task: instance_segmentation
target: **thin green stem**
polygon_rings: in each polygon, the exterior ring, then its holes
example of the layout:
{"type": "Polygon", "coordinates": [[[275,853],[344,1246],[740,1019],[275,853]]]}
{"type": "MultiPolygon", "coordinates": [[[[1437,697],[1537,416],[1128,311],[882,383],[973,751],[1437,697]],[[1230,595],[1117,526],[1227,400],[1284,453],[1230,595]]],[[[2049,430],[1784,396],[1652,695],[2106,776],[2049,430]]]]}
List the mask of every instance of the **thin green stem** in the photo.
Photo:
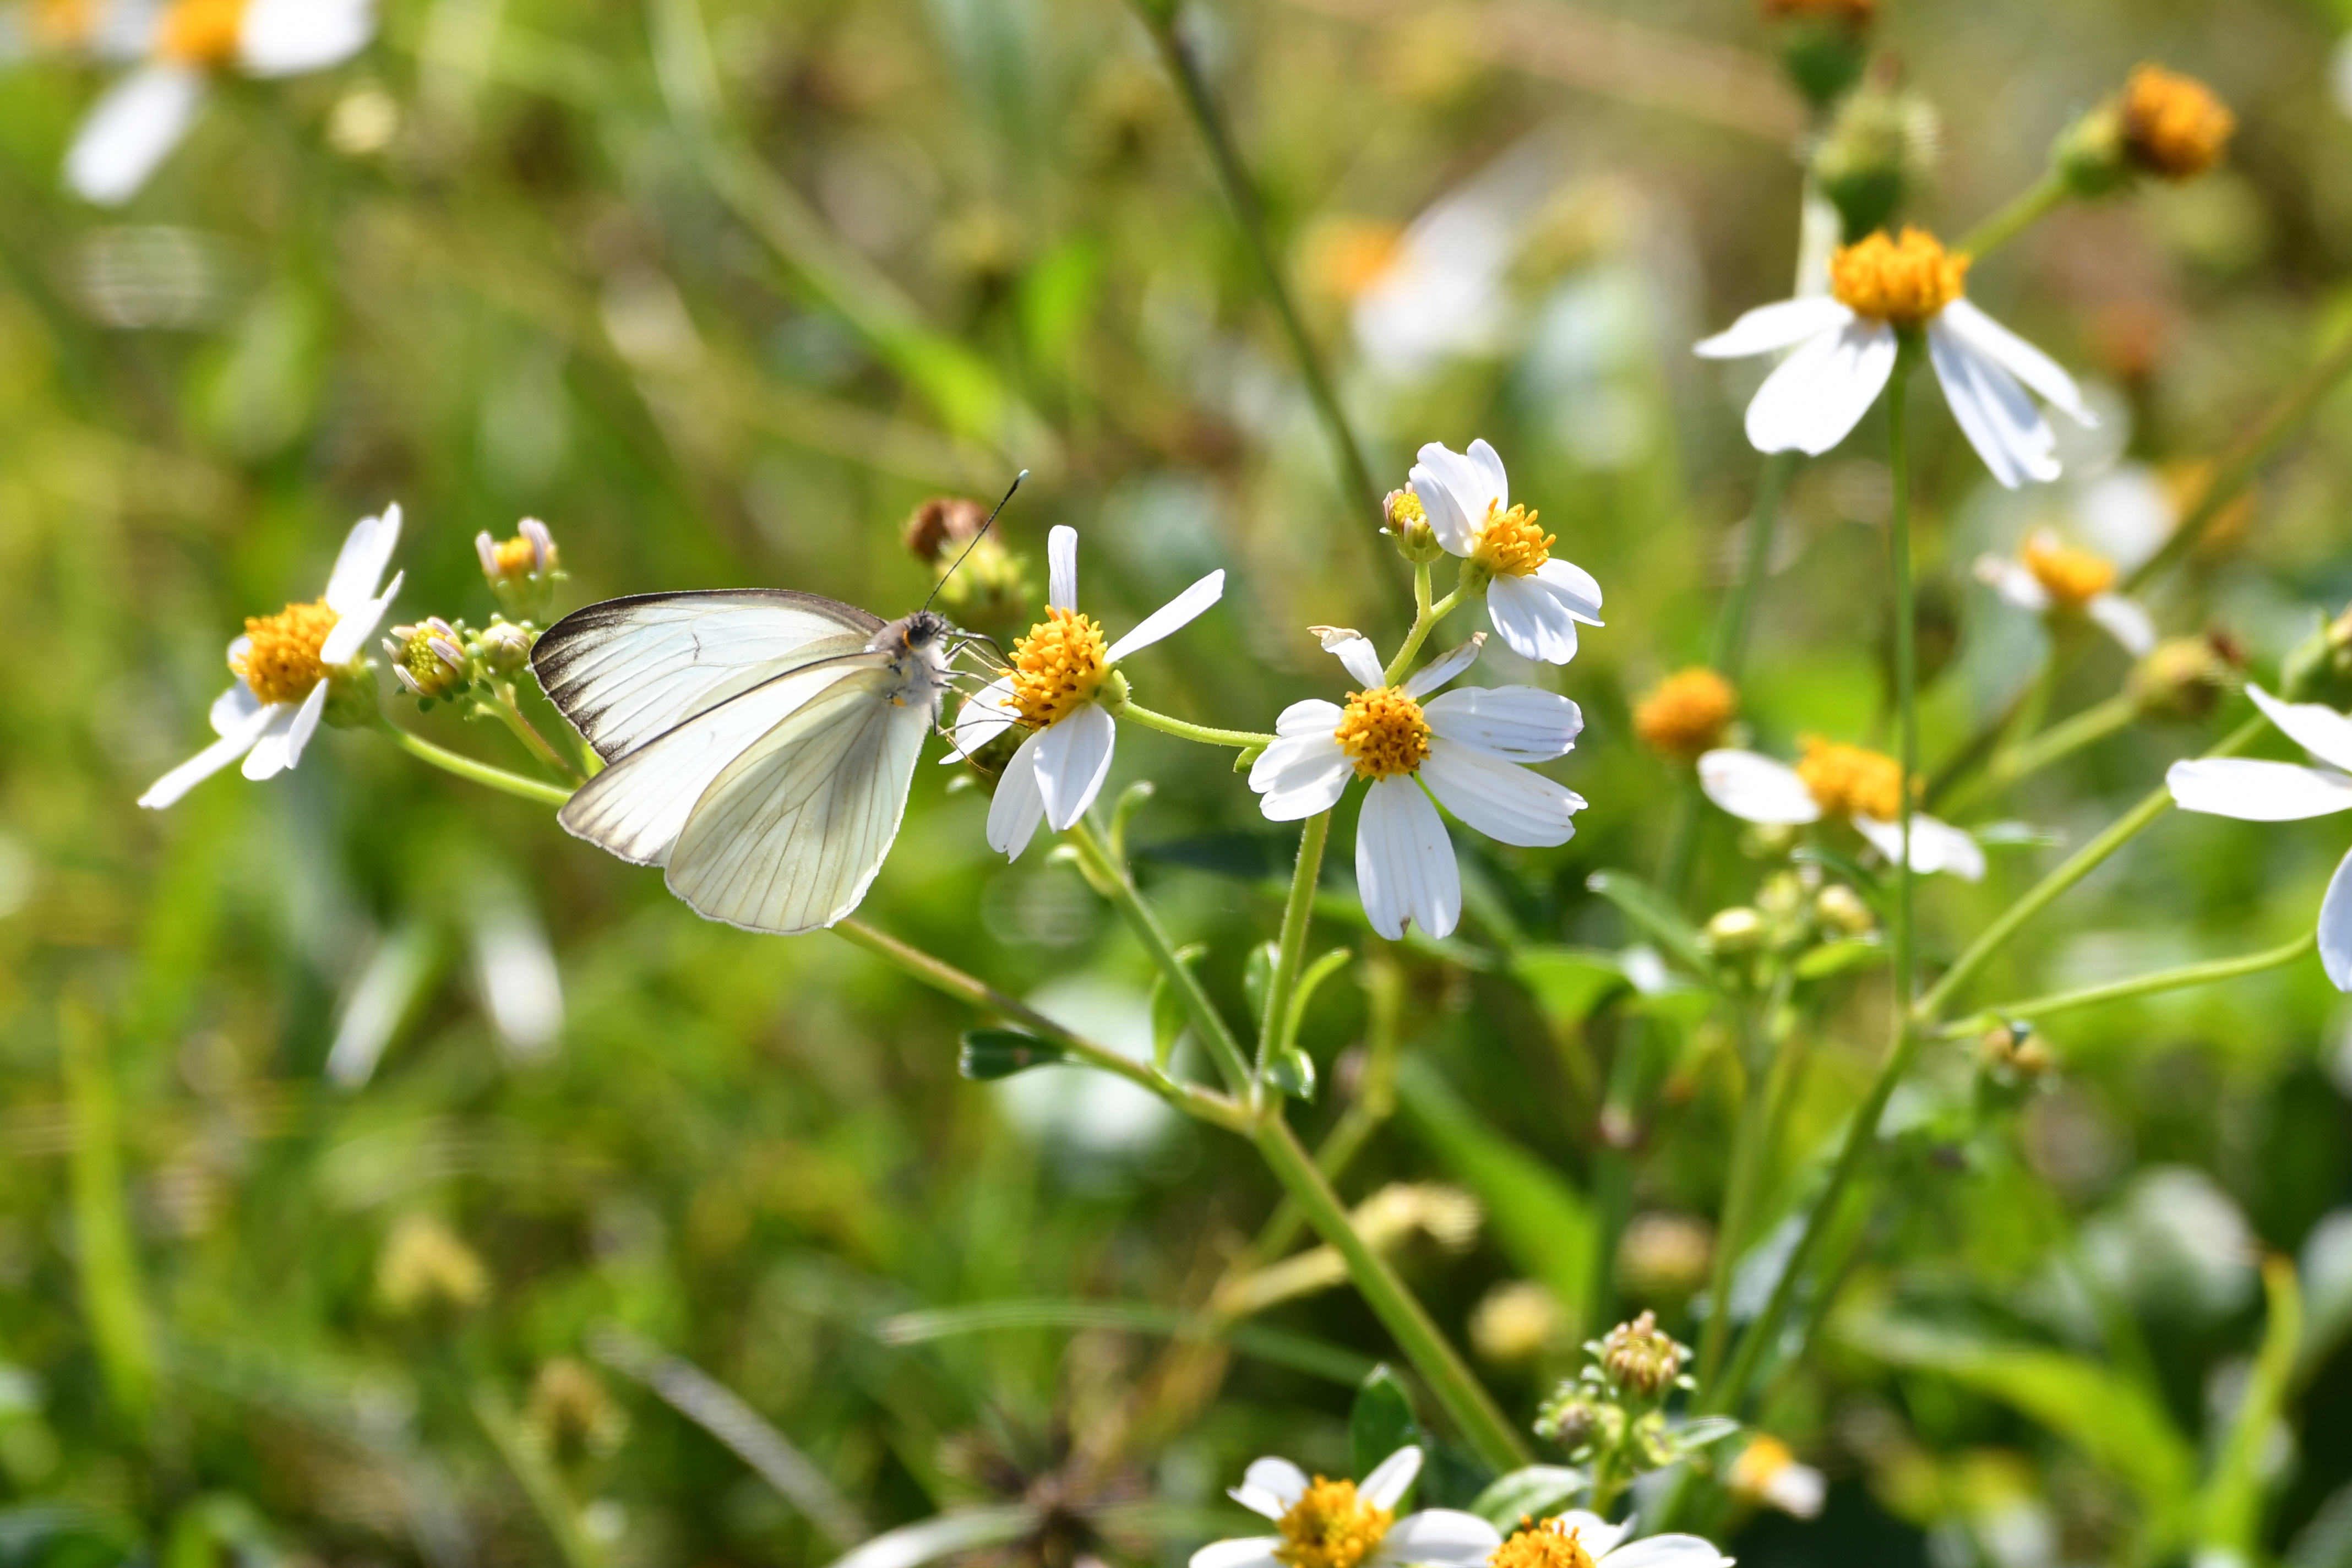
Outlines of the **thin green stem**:
{"type": "Polygon", "coordinates": [[[1730,1297],[1735,1266],[1747,1241],[1757,1200],[1770,1106],[1769,1075],[1759,1043],[1765,1034],[1754,1008],[1767,1004],[1756,997],[1740,1016],[1742,1086],[1740,1109],[1735,1126],[1709,1281],[1709,1312],[1700,1342],[1696,1373],[1701,1385],[1711,1384],[1721,1365],[1731,1327],[1730,1297]]]}
{"type": "Polygon", "coordinates": [[[1972,1016],[1943,1026],[1939,1033],[1946,1039],[1967,1037],[2010,1021],[2032,1022],[2058,1013],[2222,982],[2281,968],[2298,961],[2315,950],[2317,938],[2315,929],[2277,947],[2242,956],[2189,964],[2096,985],[1989,1007],[1972,1016]]]}
{"type": "Polygon", "coordinates": [[[1427,597],[1428,570],[1424,564],[1416,570],[1417,605],[1415,620],[1404,641],[1384,673],[1384,681],[1392,687],[1400,682],[1421,650],[1431,632],[1464,601],[1465,590],[1460,584],[1443,599],[1432,604],[1427,597]]]}
{"type": "Polygon", "coordinates": [[[1271,1064],[1273,1053],[1280,1048],[1303,959],[1321,863],[1328,836],[1331,814],[1328,810],[1310,817],[1304,826],[1280,932],[1274,969],[1267,986],[1260,1027],[1254,1083],[1261,1083],[1271,1064]]]}
{"type": "MultiPolygon", "coordinates": [[[[1315,1154],[1315,1163],[1328,1183],[1337,1183],[1374,1133],[1395,1114],[1395,1064],[1401,1052],[1404,984],[1403,970],[1391,958],[1376,953],[1367,959],[1366,987],[1369,1007],[1365,1064],[1358,1093],[1315,1154]]],[[[1286,1196],[1244,1257],[1250,1259],[1274,1259],[1287,1251],[1306,1219],[1296,1199],[1286,1196]]],[[[1228,1275],[1246,1272],[1246,1268],[1234,1268],[1228,1275]]]]}
{"type": "Polygon", "coordinates": [[[1118,711],[1118,716],[1180,738],[1212,746],[1242,750],[1270,746],[1276,738],[1274,734],[1216,728],[1194,724],[1145,708],[1130,700],[1118,711]]]}
{"type": "Polygon", "coordinates": [[[1344,487],[1360,519],[1377,519],[1381,513],[1381,496],[1318,350],[1309,336],[1278,261],[1258,195],[1198,61],[1178,29],[1173,1],[1131,0],[1132,7],[1150,32],[1208,150],[1220,183],[1297,364],[1300,375],[1332,447],[1344,487]]]}
{"type": "Polygon", "coordinates": [[[1352,1281],[1474,1449],[1496,1470],[1508,1470],[1531,1463],[1532,1454],[1424,1309],[1386,1261],[1359,1236],[1343,1205],[1284,1120],[1276,1113],[1263,1118],[1253,1139],[1268,1165],[1303,1211],[1308,1223],[1345,1260],[1352,1281]]]}
{"type": "Polygon", "coordinates": [[[1794,451],[1772,454],[1762,464],[1746,536],[1746,547],[1740,575],[1730,597],[1725,603],[1716,626],[1709,660],[1711,668],[1735,684],[1738,680],[1750,637],[1754,608],[1769,569],[1782,499],[1802,457],[1794,451]]]}
{"type": "Polygon", "coordinates": [[[530,721],[520,710],[513,684],[500,681],[494,688],[498,700],[492,709],[503,724],[539,759],[576,789],[583,781],[578,771],[570,764],[530,721]]]}
{"type": "Polygon", "coordinates": [[[2127,728],[2140,714],[2140,704],[2127,692],[2116,695],[2064,719],[2003,752],[2000,752],[1974,785],[1958,792],[1948,807],[1956,814],[2053,763],[2127,728]]]}
{"type": "Polygon", "coordinates": [[[2070,194],[2063,178],[2053,170],[1964,236],[1953,249],[1973,258],[1979,258],[2013,239],[2021,232],[2064,203],[2070,194]]]}
{"type": "Polygon", "coordinates": [[[536,803],[561,807],[572,798],[572,789],[520,775],[451,752],[403,730],[379,715],[378,726],[399,748],[421,761],[459,777],[536,803]]]}

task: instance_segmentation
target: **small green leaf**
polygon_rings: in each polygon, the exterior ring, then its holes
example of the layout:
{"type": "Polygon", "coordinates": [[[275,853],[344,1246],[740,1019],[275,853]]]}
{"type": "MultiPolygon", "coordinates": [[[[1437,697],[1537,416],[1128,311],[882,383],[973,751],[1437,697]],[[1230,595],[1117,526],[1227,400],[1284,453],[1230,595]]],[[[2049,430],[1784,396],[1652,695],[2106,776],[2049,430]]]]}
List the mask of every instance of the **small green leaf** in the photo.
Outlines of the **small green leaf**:
{"type": "Polygon", "coordinates": [[[1877,966],[1887,960],[1888,951],[1885,943],[1875,939],[1857,939],[1833,942],[1806,952],[1796,960],[1792,970],[1799,980],[1814,980],[1877,966]]]}
{"type": "MultiPolygon", "coordinates": [[[[1154,1038],[1154,1064],[1164,1072],[1168,1068],[1175,1045],[1189,1025],[1182,1003],[1164,974],[1155,974],[1149,995],[1154,1038]]],[[[1175,958],[1189,971],[1197,972],[1197,965],[1209,950],[1202,944],[1191,944],[1178,951],[1175,958]]]]}
{"type": "MultiPolygon", "coordinates": [[[[1360,1386],[1351,1411],[1349,1427],[1356,1478],[1360,1480],[1369,1477],[1376,1467],[1401,1448],[1421,1443],[1423,1438],[1404,1385],[1394,1371],[1383,1364],[1375,1368],[1360,1386]]],[[[1404,1511],[1401,1501],[1397,1511],[1404,1511]]]]}
{"type": "Polygon", "coordinates": [[[1316,1068],[1310,1058],[1303,1051],[1294,1047],[1279,1052],[1269,1064],[1267,1079],[1277,1091],[1289,1098],[1310,1103],[1315,1098],[1318,1087],[1316,1068]]]}
{"type": "Polygon", "coordinates": [[[1592,874],[1587,880],[1588,889],[1617,906],[1629,920],[1664,946],[1670,953],[1697,975],[1711,976],[1714,968],[1698,932],[1671,901],[1640,879],[1623,871],[1605,870],[1592,874]]]}
{"type": "Polygon", "coordinates": [[[1537,947],[1522,950],[1512,960],[1512,972],[1555,1026],[1569,1026],[1582,1023],[1606,998],[1629,985],[1622,967],[1612,954],[1592,950],[1556,947],[1537,947]]]}
{"type": "Polygon", "coordinates": [[[1263,1016],[1267,994],[1278,957],[1278,947],[1274,942],[1267,942],[1253,949],[1246,959],[1244,979],[1244,993],[1251,1017],[1255,1018],[1263,1016]]]}
{"type": "Polygon", "coordinates": [[[1501,1531],[1509,1531],[1523,1516],[1539,1519],[1559,1512],[1580,1497],[1590,1484],[1585,1471],[1569,1467],[1538,1465],[1514,1470],[1498,1479],[1476,1497],[1467,1510],[1501,1531]]]}
{"type": "Polygon", "coordinates": [[[1055,1045],[1020,1031],[998,1029],[975,1029],[962,1035],[959,1070],[965,1079],[984,1081],[1000,1079],[1035,1067],[1069,1063],[1076,1059],[1055,1045]]]}

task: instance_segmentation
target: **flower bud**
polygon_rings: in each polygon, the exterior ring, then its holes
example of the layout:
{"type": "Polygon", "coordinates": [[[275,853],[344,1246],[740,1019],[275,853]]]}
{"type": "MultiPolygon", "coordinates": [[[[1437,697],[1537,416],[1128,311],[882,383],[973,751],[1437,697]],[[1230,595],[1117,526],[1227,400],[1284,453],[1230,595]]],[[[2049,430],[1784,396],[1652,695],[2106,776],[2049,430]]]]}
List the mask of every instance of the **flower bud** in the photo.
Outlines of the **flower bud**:
{"type": "Polygon", "coordinates": [[[1620,1237],[1615,1261],[1616,1279],[1631,1297],[1671,1302],[1687,1300],[1706,1283],[1713,1253],[1714,1233],[1706,1221],[1694,1216],[1667,1213],[1647,1213],[1630,1221],[1620,1237]]]}
{"type": "Polygon", "coordinates": [[[389,1236],[377,1260],[376,1279],[377,1292],[386,1307],[399,1315],[469,1308],[479,1304],[488,1293],[488,1275],[478,1257],[442,1223],[427,1215],[413,1214],[399,1220],[389,1236]]]}
{"type": "Polygon", "coordinates": [[[2037,1079],[2048,1071],[2053,1063],[2046,1046],[2026,1025],[2003,1025],[1988,1031],[1979,1040],[1979,1054],[1987,1068],[2004,1072],[2026,1082],[2037,1079]]]}
{"type": "Polygon", "coordinates": [[[1563,1321],[1561,1311],[1549,1289],[1536,1282],[1520,1280],[1499,1283],[1480,1301],[1469,1319],[1469,1335],[1472,1346],[1483,1360],[1496,1365],[1520,1365],[1536,1361],[1559,1335],[1563,1321]]]}
{"type": "Polygon", "coordinates": [[[533,1381],[524,1414],[525,1429],[537,1441],[541,1452],[568,1468],[592,1458],[605,1458],[617,1448],[627,1426],[625,1415],[589,1368],[572,1357],[559,1356],[542,1364],[533,1381]]]}
{"type": "Polygon", "coordinates": [[[1409,488],[1391,491],[1385,499],[1383,532],[1395,539],[1400,554],[1417,564],[1435,562],[1445,553],[1427,519],[1424,507],[1416,493],[1409,488]]]}
{"type": "Polygon", "coordinates": [[[1875,917],[1867,903],[1855,889],[1843,884],[1833,884],[1822,889],[1815,900],[1815,914],[1823,926],[1841,934],[1853,937],[1867,936],[1876,928],[1875,917]]]}
{"type": "Polygon", "coordinates": [[[502,674],[518,672],[528,663],[535,640],[524,627],[499,619],[478,636],[477,642],[484,662],[491,670],[502,674]]]}
{"type": "Polygon", "coordinates": [[[2151,718],[2195,721],[2210,716],[2224,695],[2240,684],[2247,659],[2244,650],[2225,633],[2217,632],[2164,639],[2135,666],[2126,679],[2126,693],[2141,715],[2151,718]]]}
{"type": "Polygon", "coordinates": [[[2200,175],[2220,163],[2235,127],[2235,117],[2202,82],[2145,64],[2134,71],[2122,90],[2084,113],[2061,135],[2053,151],[2053,164],[2072,193],[2082,197],[2095,197],[2118,191],[2142,174],[2178,183],[2200,175]]]}
{"type": "Polygon", "coordinates": [[[1035,595],[1026,559],[1010,551],[994,533],[982,537],[990,514],[983,505],[968,498],[942,496],[924,500],[910,515],[903,535],[910,552],[931,565],[938,588],[937,608],[961,626],[991,635],[1018,630],[1035,595]]]}
{"type": "Polygon", "coordinates": [[[1890,77],[1882,80],[1875,75],[1844,100],[1829,128],[1811,153],[1811,169],[1822,193],[1837,208],[1845,242],[1853,245],[1885,227],[1923,192],[1940,153],[1941,119],[1927,98],[1890,77]]]}
{"type": "Polygon", "coordinates": [[[1614,1386],[1643,1398],[1655,1398],[1675,1384],[1689,1352],[1657,1328],[1654,1313],[1645,1310],[1635,1321],[1614,1327],[1599,1344],[1598,1353],[1601,1369],[1614,1386]]]}
{"type": "Polygon", "coordinates": [[[470,661],[463,649],[463,635],[451,624],[438,617],[409,626],[395,626],[382,645],[390,658],[394,677],[407,692],[425,702],[447,699],[472,683],[470,661]]]}
{"type": "Polygon", "coordinates": [[[1800,92],[1816,110],[1826,110],[1856,83],[1867,61],[1869,31],[1876,15],[1876,0],[1763,0],[1762,8],[1785,69],[1800,92]]]}
{"type": "Polygon", "coordinates": [[[558,549],[548,528],[536,518],[520,521],[517,536],[499,542],[485,531],[476,538],[478,556],[484,576],[501,606],[519,620],[544,621],[551,608],[556,586],[564,580],[558,549]]]}
{"type": "Polygon", "coordinates": [[[1718,956],[1728,956],[1753,952],[1762,944],[1765,932],[1765,919],[1758,910],[1745,907],[1734,907],[1718,911],[1707,922],[1704,934],[1709,951],[1718,956]]]}
{"type": "Polygon", "coordinates": [[[1738,711],[1738,693],[1723,677],[1705,667],[1691,667],[1668,677],[1651,689],[1636,704],[1633,720],[1636,734],[1648,748],[1672,761],[1689,763],[1723,742],[1727,728],[1738,711]]]}

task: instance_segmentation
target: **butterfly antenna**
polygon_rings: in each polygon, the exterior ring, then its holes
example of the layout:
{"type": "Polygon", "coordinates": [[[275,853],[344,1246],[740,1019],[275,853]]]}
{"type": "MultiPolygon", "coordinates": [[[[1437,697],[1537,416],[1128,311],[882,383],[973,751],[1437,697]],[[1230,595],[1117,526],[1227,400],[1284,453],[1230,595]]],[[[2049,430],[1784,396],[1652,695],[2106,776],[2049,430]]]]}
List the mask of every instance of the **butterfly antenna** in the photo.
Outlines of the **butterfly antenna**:
{"type": "Polygon", "coordinates": [[[987,520],[950,566],[941,576],[922,606],[927,611],[947,582],[961,566],[986,535],[999,515],[1031,472],[1024,468],[1019,472],[987,520]]]}

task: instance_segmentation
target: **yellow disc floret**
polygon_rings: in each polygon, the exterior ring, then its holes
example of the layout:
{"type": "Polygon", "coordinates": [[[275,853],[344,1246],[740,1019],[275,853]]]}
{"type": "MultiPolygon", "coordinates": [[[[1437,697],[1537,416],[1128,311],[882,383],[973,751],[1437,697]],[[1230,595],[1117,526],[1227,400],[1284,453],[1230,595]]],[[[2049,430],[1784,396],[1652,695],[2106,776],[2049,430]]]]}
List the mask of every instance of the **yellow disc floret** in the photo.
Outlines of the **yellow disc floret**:
{"type": "Polygon", "coordinates": [[[1549,559],[1549,550],[1557,537],[1543,531],[1538,524],[1538,515],[1517,504],[1504,512],[1496,502],[1490,502],[1487,519],[1474,545],[1470,559],[1496,576],[1530,576],[1549,559]]]}
{"type": "Polygon", "coordinates": [[[1361,778],[1377,779],[1413,773],[1428,756],[1431,731],[1420,704],[1402,688],[1383,687],[1352,694],[1335,736],[1361,778]]]}
{"type": "Polygon", "coordinates": [[[1969,258],[1948,252],[1935,236],[1907,226],[1897,239],[1882,231],[1836,251],[1830,265],[1833,297],[1860,315],[1902,326],[1916,326],[1929,320],[1962,295],[1969,258]]]}
{"type": "Polygon", "coordinates": [[[1329,1481],[1318,1475],[1277,1522],[1281,1542],[1272,1554],[1287,1568],[1357,1568],[1385,1537],[1393,1521],[1392,1510],[1373,1506],[1360,1498],[1354,1481],[1329,1481]]]}
{"type": "Polygon", "coordinates": [[[276,616],[248,618],[246,623],[247,647],[231,660],[231,668],[263,703],[299,703],[328,673],[320,656],[324,643],[341,617],[323,602],[290,605],[276,616]]]}
{"type": "Polygon", "coordinates": [[[96,0],[35,0],[29,16],[28,29],[35,42],[47,48],[64,48],[79,45],[90,37],[98,21],[96,0]]]}
{"type": "Polygon", "coordinates": [[[1580,1540],[1580,1531],[1559,1516],[1537,1523],[1523,1514],[1519,1529],[1487,1558],[1491,1568],[1594,1568],[1594,1558],[1580,1540]]]}
{"type": "Polygon", "coordinates": [[[250,0],[174,0],[159,25],[156,47],[163,58],[184,64],[218,68],[231,64],[237,56],[244,17],[250,0]]]}
{"type": "Polygon", "coordinates": [[[1665,757],[1691,762],[1720,742],[1726,729],[1738,711],[1738,694],[1723,677],[1706,667],[1693,667],[1672,675],[1654,688],[1637,705],[1633,717],[1637,736],[1649,747],[1665,757]]]}
{"type": "Polygon", "coordinates": [[[2027,541],[2021,554],[2022,563],[2053,600],[2070,608],[2079,608],[2106,591],[2118,575],[2116,563],[2090,551],[2066,544],[2051,534],[2038,533],[2027,541]]]}
{"type": "Polygon", "coordinates": [[[1797,765],[1797,773],[1823,813],[1834,816],[1865,816],[1891,821],[1900,816],[1902,768],[1896,760],[1874,751],[1804,736],[1805,755],[1797,765]]]}
{"type": "Polygon", "coordinates": [[[2126,145],[2134,163],[2166,179],[2184,180],[2209,171],[2221,161],[2236,126],[2235,116],[2202,82],[2151,65],[2141,65],[2130,76],[2121,100],[2126,145]]]}
{"type": "Polygon", "coordinates": [[[1023,723],[1034,730],[1051,726],[1095,697],[1106,676],[1106,644],[1100,626],[1089,617],[1070,609],[1050,608],[1046,618],[1016,642],[1013,653],[1012,700],[1023,723]]]}

